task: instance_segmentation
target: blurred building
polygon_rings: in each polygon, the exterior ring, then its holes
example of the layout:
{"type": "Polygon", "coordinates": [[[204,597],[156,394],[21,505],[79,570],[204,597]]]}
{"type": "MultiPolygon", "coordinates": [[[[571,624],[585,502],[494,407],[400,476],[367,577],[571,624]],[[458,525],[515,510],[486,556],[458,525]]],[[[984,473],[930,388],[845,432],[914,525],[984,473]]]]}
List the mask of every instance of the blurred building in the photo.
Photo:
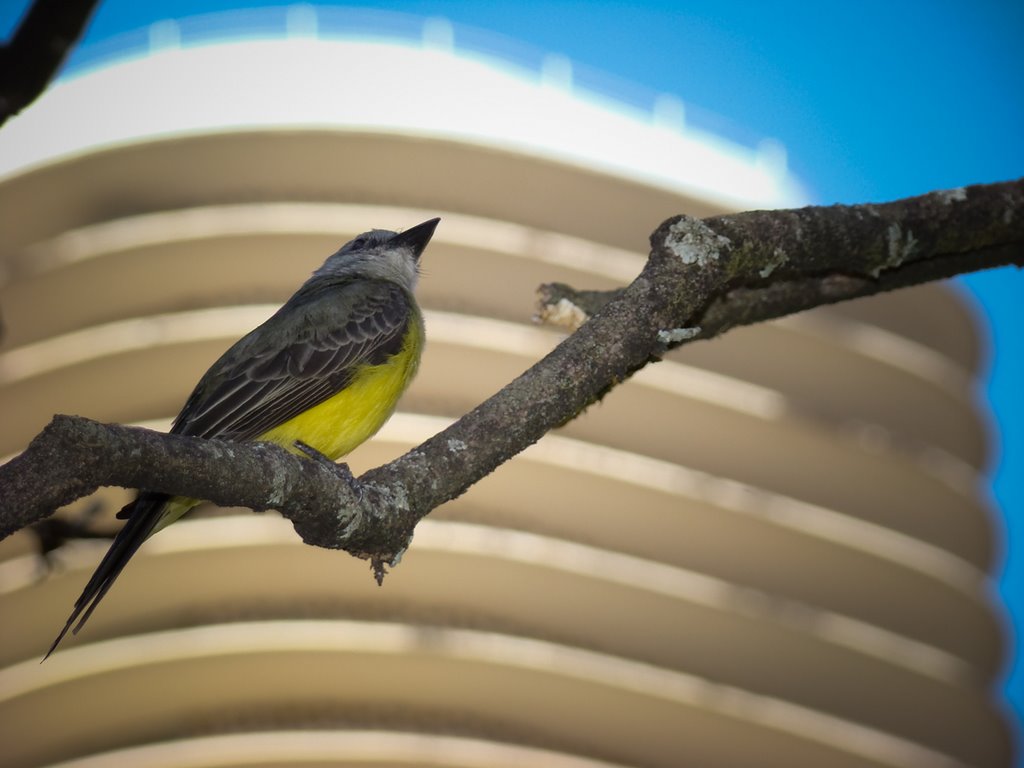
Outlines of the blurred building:
{"type": "MultiPolygon", "coordinates": [[[[47,572],[24,532],[0,544],[0,741],[5,766],[556,766],[1007,766],[1012,758],[1007,723],[990,689],[1004,655],[1004,631],[989,582],[997,538],[980,474],[988,459],[987,423],[972,395],[979,354],[972,317],[951,290],[935,285],[819,310],[693,345],[650,368],[420,524],[411,551],[378,589],[365,561],[302,545],[287,521],[242,510],[204,510],[149,541],[81,634],[40,666],[39,662],[107,544],[81,540],[58,550],[47,572]]],[[[680,102],[659,97],[644,112],[587,87],[565,59],[517,57],[461,35],[443,21],[327,14],[298,9],[155,26],[138,46],[125,40],[56,85],[0,133],[0,300],[5,332],[0,360],[0,456],[16,454],[56,411],[165,427],[216,355],[274,310],[325,256],[362,229],[402,229],[440,214],[421,285],[429,340],[422,371],[392,422],[351,460],[361,470],[400,455],[488,396],[559,342],[558,332],[531,324],[535,287],[555,280],[593,289],[625,285],[642,267],[649,233],[668,216],[799,205],[806,200],[776,144],[747,148],[691,126],[680,102]]],[[[95,525],[109,527],[127,493],[107,488],[95,525]]]]}

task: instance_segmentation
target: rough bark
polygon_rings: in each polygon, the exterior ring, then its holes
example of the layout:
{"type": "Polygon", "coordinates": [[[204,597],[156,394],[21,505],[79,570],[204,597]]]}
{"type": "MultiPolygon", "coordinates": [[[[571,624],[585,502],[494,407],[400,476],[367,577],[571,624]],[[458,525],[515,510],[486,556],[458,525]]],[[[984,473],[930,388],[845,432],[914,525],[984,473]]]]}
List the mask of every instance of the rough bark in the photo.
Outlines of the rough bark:
{"type": "Polygon", "coordinates": [[[402,555],[417,522],[434,508],[466,491],[471,485],[554,428],[570,420],[640,368],[657,360],[670,348],[744,325],[830,303],[997,266],[1024,264],[1024,180],[945,191],[880,205],[815,207],[780,211],[759,211],[697,220],[680,216],[664,222],[651,237],[651,255],[641,274],[626,288],[605,294],[548,286],[542,288],[542,311],[570,305],[579,311],[564,313],[589,319],[542,360],[457,422],[396,460],[354,479],[342,467],[298,457],[270,444],[238,444],[166,435],[138,428],[101,424],[77,417],[57,416],[23,453],[0,469],[0,533],[4,536],[107,484],[206,498],[219,504],[281,510],[308,544],[343,549],[374,561],[378,576],[402,555]]]}

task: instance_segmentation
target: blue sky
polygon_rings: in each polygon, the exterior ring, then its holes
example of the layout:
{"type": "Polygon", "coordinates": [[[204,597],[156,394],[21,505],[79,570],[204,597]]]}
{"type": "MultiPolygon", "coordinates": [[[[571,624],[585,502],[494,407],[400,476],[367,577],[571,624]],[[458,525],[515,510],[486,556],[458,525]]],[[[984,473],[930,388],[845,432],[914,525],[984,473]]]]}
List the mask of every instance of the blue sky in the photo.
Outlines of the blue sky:
{"type": "MultiPolygon", "coordinates": [[[[790,164],[818,203],[882,201],[938,189],[1024,177],[1024,94],[1019,83],[1024,72],[1024,3],[1017,1],[863,0],[859,3],[733,0],[682,2],[570,2],[526,0],[510,3],[449,0],[358,3],[423,16],[440,16],[568,57],[576,63],[652,91],[681,96],[690,114],[730,135],[751,139],[774,137],[787,146],[790,164]]],[[[992,468],[994,492],[1004,512],[1009,554],[999,586],[1016,616],[1014,623],[1024,630],[1024,416],[1018,394],[1024,387],[1024,272],[1008,268],[962,278],[961,283],[978,298],[992,329],[991,376],[979,396],[989,395],[1001,428],[999,462],[992,468]]],[[[97,42],[163,18],[281,2],[174,0],[105,0],[87,33],[86,43],[97,42]]],[[[1015,709],[1024,710],[1024,669],[1014,669],[1006,687],[1015,709]]],[[[27,0],[0,0],[0,34],[6,33],[27,0]]]]}

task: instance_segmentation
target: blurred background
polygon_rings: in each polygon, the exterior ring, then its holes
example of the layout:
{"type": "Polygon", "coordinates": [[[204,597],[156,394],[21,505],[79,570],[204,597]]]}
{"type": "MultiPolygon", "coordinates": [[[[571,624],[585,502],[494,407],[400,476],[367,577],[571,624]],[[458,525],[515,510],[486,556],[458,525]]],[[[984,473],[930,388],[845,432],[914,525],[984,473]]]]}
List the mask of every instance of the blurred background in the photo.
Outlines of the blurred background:
{"type": "MultiPolygon", "coordinates": [[[[149,51],[296,34],[378,42],[401,40],[456,53],[500,71],[518,73],[596,104],[592,126],[614,139],[607,144],[580,132],[592,113],[538,102],[497,142],[526,156],[630,178],[629,184],[672,192],[690,212],[811,204],[877,202],[942,189],[1024,176],[1024,104],[1019,85],[1024,66],[1024,7],[1019,3],[873,2],[808,6],[797,2],[581,3],[391,2],[292,6],[288,13],[277,3],[104,1],[65,67],[66,78],[77,78],[149,51]],[[612,114],[689,137],[704,148],[670,169],[658,166],[665,156],[641,151],[644,136],[618,126],[612,114]]],[[[1007,609],[995,608],[1010,643],[995,684],[1007,703],[1006,723],[1015,731],[1024,699],[1024,680],[1016,667],[1017,622],[1024,609],[1022,579],[1024,427],[1018,395],[1024,376],[1024,337],[1020,307],[1024,278],[1018,269],[1005,269],[960,278],[952,286],[978,318],[978,342],[962,342],[954,336],[967,321],[940,298],[923,302],[919,321],[945,342],[982,361],[974,395],[992,448],[984,452],[982,498],[991,492],[995,527],[993,585],[1007,609]]],[[[446,105],[432,129],[478,143],[490,141],[481,113],[493,108],[472,89],[454,95],[432,91],[445,84],[417,82],[417,71],[405,71],[405,98],[446,105]]],[[[641,226],[642,208],[630,218],[589,222],[569,204],[558,231],[642,256],[642,237],[676,209],[654,195],[649,220],[641,226]],[[618,223],[623,234],[608,233],[618,223]]],[[[347,58],[337,71],[309,73],[317,82],[336,80],[356,121],[366,131],[394,117],[373,101],[382,91],[352,89],[352,81],[375,82],[382,60],[370,53],[347,58]]],[[[345,194],[358,204],[361,184],[369,203],[430,207],[427,179],[408,180],[408,199],[373,188],[373,163],[353,158],[353,174],[367,174],[345,194]]],[[[602,279],[624,283],[633,262],[602,252],[602,279]]],[[[0,0],[0,34],[9,35],[26,3],[0,0]]],[[[238,71],[238,109],[252,120],[247,101],[260,101],[244,71],[238,71]]],[[[32,168],[33,158],[0,155],[0,169],[9,174],[32,168]]],[[[473,302],[469,286],[464,294],[436,298],[441,309],[464,308],[473,302]]],[[[110,130],[127,143],[154,129],[123,124],[110,130]]],[[[723,373],[729,364],[698,357],[684,361],[723,373]]],[[[451,411],[438,394],[421,393],[419,402],[451,411]]],[[[36,163],[67,139],[46,137],[36,163]]],[[[500,218],[540,225],[526,209],[500,218]]],[[[211,130],[187,121],[173,129],[184,135],[211,130]]],[[[155,401],[140,417],[167,416],[155,401]]],[[[63,133],[73,137],[80,127],[70,114],[63,133]]],[[[888,309],[878,309],[869,321],[884,324],[888,309]]],[[[531,176],[529,162],[505,170],[531,176]]],[[[319,88],[315,97],[330,101],[330,88],[319,88]]],[[[329,117],[303,115],[302,122],[328,121],[329,117]]],[[[390,129],[415,134],[417,125],[390,129]]],[[[536,196],[534,180],[523,191],[536,196]]]]}

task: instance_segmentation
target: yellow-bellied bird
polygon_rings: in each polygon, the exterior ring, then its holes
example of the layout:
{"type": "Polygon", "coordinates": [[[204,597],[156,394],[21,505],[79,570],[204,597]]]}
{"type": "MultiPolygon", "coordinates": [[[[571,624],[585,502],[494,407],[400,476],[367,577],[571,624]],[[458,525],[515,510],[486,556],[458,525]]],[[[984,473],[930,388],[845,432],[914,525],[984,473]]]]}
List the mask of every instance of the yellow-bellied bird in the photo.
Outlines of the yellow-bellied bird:
{"type": "MultiPolygon", "coordinates": [[[[377,432],[390,415],[416,372],[424,343],[423,319],[414,297],[419,260],[440,219],[434,218],[401,233],[377,229],[359,235],[330,257],[272,317],[234,344],[202,377],[171,427],[171,433],[236,441],[270,441],[298,453],[297,441],[336,461],[377,432]]],[[[186,514],[199,500],[143,491],[117,515],[127,520],[77,601],[68,620],[50,648],[49,657],[74,623],[78,632],[134,554],[149,536],[186,514]]]]}

